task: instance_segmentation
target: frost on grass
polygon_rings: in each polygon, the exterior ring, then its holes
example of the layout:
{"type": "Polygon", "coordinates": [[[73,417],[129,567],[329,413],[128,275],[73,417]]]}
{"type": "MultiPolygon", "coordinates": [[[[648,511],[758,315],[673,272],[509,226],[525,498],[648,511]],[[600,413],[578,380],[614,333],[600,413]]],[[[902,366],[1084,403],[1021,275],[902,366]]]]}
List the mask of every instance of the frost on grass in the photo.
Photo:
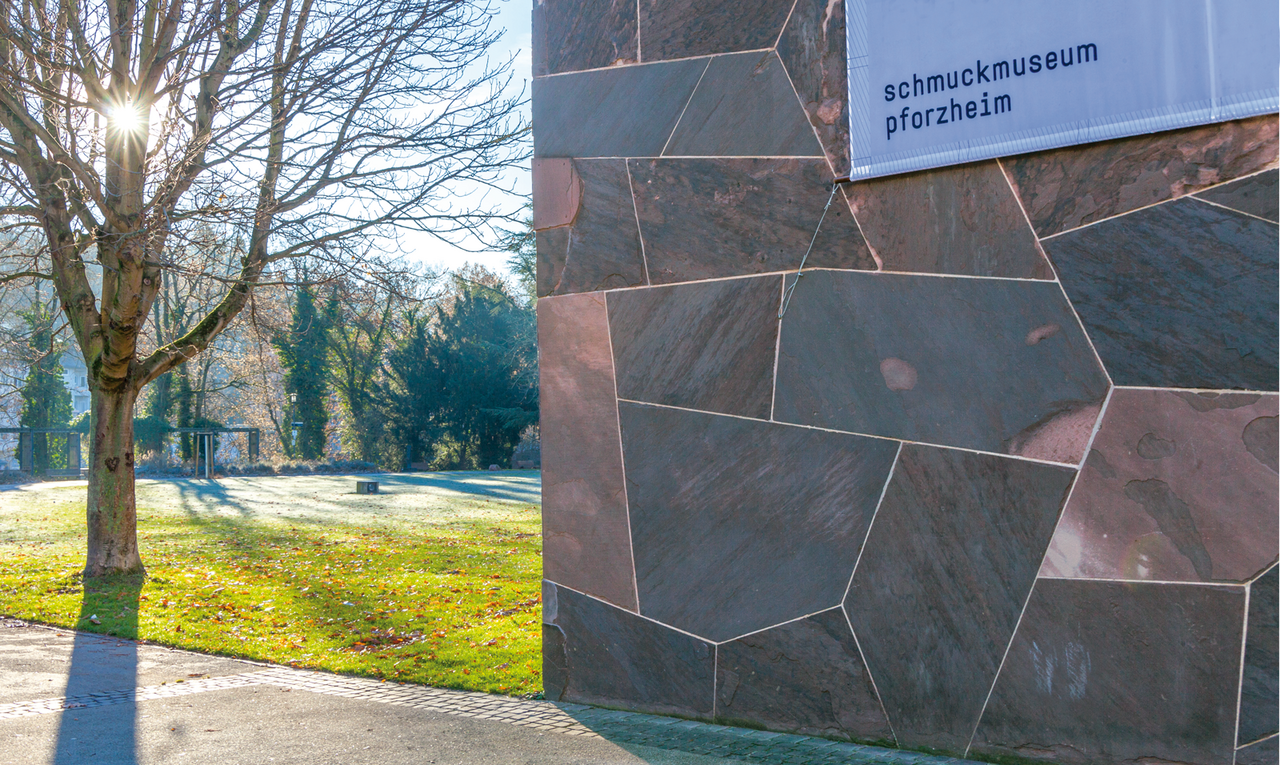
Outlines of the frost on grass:
{"type": "Polygon", "coordinates": [[[139,541],[148,574],[146,580],[92,581],[87,593],[78,575],[84,560],[84,489],[46,484],[0,494],[0,614],[207,652],[439,686],[519,695],[541,691],[540,604],[541,546],[539,506],[416,484],[385,485],[383,495],[354,495],[351,478],[245,478],[138,482],[139,541]]]}

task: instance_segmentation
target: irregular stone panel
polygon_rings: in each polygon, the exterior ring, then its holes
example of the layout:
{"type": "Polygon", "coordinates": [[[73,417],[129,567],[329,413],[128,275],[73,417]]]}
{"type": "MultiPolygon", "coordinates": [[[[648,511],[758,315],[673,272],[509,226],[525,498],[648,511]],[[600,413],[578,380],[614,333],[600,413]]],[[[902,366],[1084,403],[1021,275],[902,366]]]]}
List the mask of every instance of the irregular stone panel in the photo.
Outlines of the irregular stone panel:
{"type": "Polygon", "coordinates": [[[572,224],[577,215],[582,203],[583,181],[574,166],[574,160],[566,158],[532,159],[532,180],[533,228],[538,231],[572,224]]]}
{"type": "Polygon", "coordinates": [[[794,0],[742,0],[734,2],[723,0],[639,0],[639,25],[645,61],[653,61],[773,47],[794,0]]]}
{"type": "Polygon", "coordinates": [[[638,60],[637,24],[635,3],[630,0],[612,0],[584,2],[580,0],[535,0],[532,13],[533,72],[536,76],[634,63],[638,60]]]}
{"type": "Polygon", "coordinates": [[[1235,765],[1276,765],[1280,760],[1280,738],[1273,736],[1269,738],[1238,749],[1235,758],[1235,765]]]}
{"type": "Polygon", "coordinates": [[[1075,472],[1069,469],[1001,457],[908,444],[903,447],[854,576],[845,605],[900,746],[932,748],[959,755],[964,752],[1015,626],[1075,472]]]}
{"type": "Polygon", "coordinates": [[[540,400],[543,465],[542,479],[543,555],[544,576],[633,611],[637,610],[621,451],[604,294],[594,293],[538,300],[540,400]]]}
{"type": "Polygon", "coordinates": [[[772,51],[725,55],[713,58],[662,155],[669,156],[822,156],[822,151],[778,56],[772,51]]]}
{"type": "Polygon", "coordinates": [[[618,157],[659,156],[708,63],[701,59],[622,67],[533,79],[532,103],[535,157],[618,157]]]}
{"type": "Polygon", "coordinates": [[[835,606],[841,600],[898,446],[895,442],[623,402],[620,409],[641,613],[677,628],[720,642],[835,606]]]}
{"type": "Polygon", "coordinates": [[[1271,170],[1210,189],[1195,195],[1210,202],[1273,221],[1280,220],[1280,196],[1278,196],[1278,187],[1280,180],[1280,171],[1271,170]]]}
{"type": "Polygon", "coordinates": [[[1037,582],[969,752],[985,758],[1014,757],[1070,765],[1103,762],[1231,763],[1244,601],[1243,587],[1041,580],[1037,582]]]}
{"type": "Polygon", "coordinates": [[[1074,463],[1081,459],[1107,389],[1107,381],[1056,283],[814,271],[801,278],[782,324],[774,416],[778,420],[854,432],[1074,463]]]}
{"type": "Polygon", "coordinates": [[[1052,271],[998,163],[991,161],[889,177],[846,185],[856,219],[885,270],[1038,279],[1053,279],[1052,271]]]}
{"type": "Polygon", "coordinates": [[[773,369],[776,352],[777,314],[783,282],[779,276],[709,282],[609,293],[609,317],[620,398],[765,419],[769,417],[773,387],[773,369]]]}
{"type": "Polygon", "coordinates": [[[1268,115],[1249,119],[1094,143],[1003,159],[1038,235],[1048,236],[1177,197],[1275,166],[1278,146],[1276,115],[1268,115]]]}
{"type": "Polygon", "coordinates": [[[775,730],[893,746],[893,735],[842,609],[838,608],[722,644],[717,648],[717,721],[725,724],[746,723],[775,730]]]}
{"type": "Polygon", "coordinates": [[[1116,389],[1041,569],[1042,576],[1167,581],[1249,581],[1277,558],[1280,526],[1275,456],[1264,447],[1249,450],[1250,434],[1277,433],[1277,396],[1271,395],[1116,389]]]}
{"type": "Polygon", "coordinates": [[[807,268],[824,267],[875,271],[877,266],[840,191],[827,209],[832,190],[830,169],[823,159],[666,159],[629,161],[637,208],[651,280],[654,284],[798,269],[811,242],[814,246],[805,264],[807,268]]]}
{"type": "Polygon", "coordinates": [[[827,0],[798,0],[778,44],[777,51],[801,100],[802,105],[824,148],[827,158],[838,175],[846,175],[850,171],[848,96],[844,3],[827,0]]]}
{"type": "Polygon", "coordinates": [[[1250,585],[1248,619],[1242,680],[1238,741],[1242,744],[1252,742],[1276,733],[1280,716],[1280,624],[1280,605],[1280,580],[1277,573],[1277,567],[1273,566],[1268,572],[1250,585]]]}
{"type": "Polygon", "coordinates": [[[1043,242],[1046,250],[1107,371],[1116,385],[1213,389],[1276,390],[1278,373],[1277,296],[1280,241],[1275,224],[1190,199],[1178,200],[1090,226],[1043,242]]]}
{"type": "Polygon", "coordinates": [[[651,713],[710,719],[713,712],[715,646],[544,580],[543,597],[544,692],[548,700],[614,706],[651,713]]]}
{"type": "Polygon", "coordinates": [[[643,256],[625,160],[561,160],[534,160],[541,165],[536,172],[534,204],[536,216],[559,226],[536,231],[538,261],[538,291],[540,296],[557,295],[643,285],[645,281],[643,256]]]}

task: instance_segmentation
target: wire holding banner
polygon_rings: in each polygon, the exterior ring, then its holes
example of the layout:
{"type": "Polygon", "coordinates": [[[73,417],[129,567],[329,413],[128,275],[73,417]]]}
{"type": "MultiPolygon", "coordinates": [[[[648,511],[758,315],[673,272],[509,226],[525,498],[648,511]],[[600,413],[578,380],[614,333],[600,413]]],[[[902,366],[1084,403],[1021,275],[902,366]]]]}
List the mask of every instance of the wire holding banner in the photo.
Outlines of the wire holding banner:
{"type": "Polygon", "coordinates": [[[831,192],[816,227],[807,250],[802,258],[795,277],[790,286],[785,289],[782,304],[778,316],[779,321],[783,318],[788,308],[793,293],[800,279],[803,275],[803,270],[808,257],[812,250],[828,211],[841,184],[852,180],[847,176],[834,179],[831,192]]]}

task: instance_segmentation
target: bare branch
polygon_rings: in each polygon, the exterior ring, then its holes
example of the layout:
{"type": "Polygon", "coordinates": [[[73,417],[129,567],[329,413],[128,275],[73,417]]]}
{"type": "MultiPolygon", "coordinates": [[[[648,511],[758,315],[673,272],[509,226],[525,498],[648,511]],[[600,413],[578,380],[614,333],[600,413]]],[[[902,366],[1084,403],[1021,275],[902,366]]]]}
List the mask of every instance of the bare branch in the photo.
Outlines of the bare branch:
{"type": "Polygon", "coordinates": [[[35,271],[22,271],[18,272],[0,274],[0,284],[4,284],[22,279],[34,278],[52,281],[53,276],[47,273],[35,271]]]}

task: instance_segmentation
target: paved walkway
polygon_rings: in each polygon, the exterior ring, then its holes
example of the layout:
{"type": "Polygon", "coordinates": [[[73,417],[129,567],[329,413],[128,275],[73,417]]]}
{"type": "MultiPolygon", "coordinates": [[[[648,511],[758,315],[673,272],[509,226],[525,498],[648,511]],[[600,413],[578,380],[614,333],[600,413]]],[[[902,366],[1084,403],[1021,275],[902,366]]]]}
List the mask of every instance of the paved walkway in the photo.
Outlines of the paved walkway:
{"type": "Polygon", "coordinates": [[[223,763],[377,763],[383,765],[418,763],[577,763],[597,765],[713,765],[745,762],[880,765],[960,765],[961,760],[595,708],[376,681],[228,659],[32,625],[0,617],[0,751],[12,765],[223,763]]]}

